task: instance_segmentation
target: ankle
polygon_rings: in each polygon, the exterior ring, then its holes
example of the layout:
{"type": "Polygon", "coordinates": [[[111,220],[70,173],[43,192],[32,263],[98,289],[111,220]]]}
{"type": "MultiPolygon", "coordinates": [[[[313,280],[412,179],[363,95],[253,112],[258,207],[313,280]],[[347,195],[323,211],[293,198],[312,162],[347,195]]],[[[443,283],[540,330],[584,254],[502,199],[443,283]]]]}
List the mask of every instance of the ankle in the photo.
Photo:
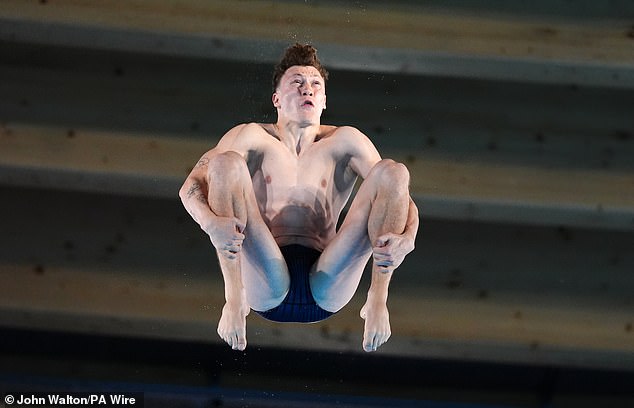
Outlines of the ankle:
{"type": "Polygon", "coordinates": [[[379,306],[386,305],[387,303],[387,294],[382,291],[370,290],[367,295],[366,304],[366,305],[373,306],[379,306]]]}
{"type": "Polygon", "coordinates": [[[250,311],[250,307],[245,303],[247,302],[229,302],[227,301],[224,306],[223,309],[224,310],[231,313],[237,313],[244,316],[248,315],[250,311]]]}

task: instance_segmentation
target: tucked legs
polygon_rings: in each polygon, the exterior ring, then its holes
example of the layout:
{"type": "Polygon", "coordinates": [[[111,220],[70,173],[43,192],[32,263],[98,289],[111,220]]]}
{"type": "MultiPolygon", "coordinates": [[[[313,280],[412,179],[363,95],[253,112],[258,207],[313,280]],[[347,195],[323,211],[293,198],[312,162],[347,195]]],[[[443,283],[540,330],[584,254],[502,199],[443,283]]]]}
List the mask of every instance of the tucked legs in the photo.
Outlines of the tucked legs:
{"type": "Polygon", "coordinates": [[[387,340],[391,334],[387,306],[388,287],[393,271],[412,248],[407,248],[407,244],[402,236],[407,224],[410,199],[408,190],[409,174],[405,166],[391,160],[382,160],[374,166],[362,184],[337,235],[324,251],[311,278],[311,287],[317,303],[326,310],[337,311],[350,301],[356,290],[368,259],[372,256],[372,279],[366,302],[361,311],[361,317],[365,319],[365,325],[363,345],[366,351],[373,351],[387,340]]]}
{"type": "Polygon", "coordinates": [[[278,247],[260,215],[253,190],[251,179],[245,162],[241,156],[231,151],[211,157],[208,166],[208,190],[214,194],[209,194],[208,202],[212,212],[217,216],[214,221],[215,227],[236,231],[232,234],[218,234],[218,242],[213,242],[216,248],[225,284],[225,302],[218,328],[218,333],[233,349],[242,350],[246,347],[246,317],[250,309],[266,310],[280,303],[288,291],[289,283],[288,270],[278,247]]]}

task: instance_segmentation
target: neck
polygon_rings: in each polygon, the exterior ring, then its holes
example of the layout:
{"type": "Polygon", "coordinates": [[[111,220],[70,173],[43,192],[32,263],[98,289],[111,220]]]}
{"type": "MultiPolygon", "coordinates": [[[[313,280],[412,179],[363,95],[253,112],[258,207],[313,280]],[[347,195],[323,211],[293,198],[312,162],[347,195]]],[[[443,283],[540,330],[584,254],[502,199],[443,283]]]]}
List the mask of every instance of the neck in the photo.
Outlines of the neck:
{"type": "Polygon", "coordinates": [[[315,141],[320,129],[320,123],[310,124],[288,121],[279,120],[276,124],[277,132],[279,139],[283,143],[294,153],[298,154],[309,146],[315,141]]]}

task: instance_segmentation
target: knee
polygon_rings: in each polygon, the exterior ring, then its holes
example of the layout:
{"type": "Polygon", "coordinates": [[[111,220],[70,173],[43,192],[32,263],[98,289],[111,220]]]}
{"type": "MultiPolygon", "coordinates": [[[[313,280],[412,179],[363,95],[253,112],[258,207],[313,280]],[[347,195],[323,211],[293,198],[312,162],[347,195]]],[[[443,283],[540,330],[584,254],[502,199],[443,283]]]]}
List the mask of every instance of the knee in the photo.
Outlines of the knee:
{"type": "Polygon", "coordinates": [[[249,296],[247,293],[247,301],[252,309],[258,312],[265,312],[275,308],[280,305],[286,297],[286,292],[282,293],[284,294],[278,296],[272,295],[271,297],[263,299],[261,294],[253,295],[249,296]]]}
{"type": "Polygon", "coordinates": [[[341,299],[337,298],[333,298],[332,294],[325,295],[314,290],[312,290],[313,297],[317,305],[322,309],[328,312],[332,313],[336,313],[342,309],[346,304],[348,304],[352,297],[341,299]]]}
{"type": "Polygon", "coordinates": [[[406,193],[409,187],[410,175],[407,167],[403,164],[390,159],[383,159],[376,164],[372,169],[369,177],[373,177],[374,181],[378,184],[379,188],[383,189],[387,189],[391,191],[398,191],[402,190],[406,193]]]}
{"type": "Polygon", "coordinates": [[[208,164],[208,177],[210,182],[216,183],[225,181],[229,183],[234,183],[242,178],[243,176],[248,175],[248,171],[245,160],[240,154],[230,151],[229,151],[215,155],[211,158],[208,164]]]}
{"type": "Polygon", "coordinates": [[[329,275],[324,272],[316,272],[311,275],[310,284],[310,290],[313,298],[318,306],[322,309],[331,313],[335,313],[342,309],[352,298],[354,291],[333,291],[333,287],[336,286],[329,275]],[[349,296],[345,294],[349,292],[349,296]]]}

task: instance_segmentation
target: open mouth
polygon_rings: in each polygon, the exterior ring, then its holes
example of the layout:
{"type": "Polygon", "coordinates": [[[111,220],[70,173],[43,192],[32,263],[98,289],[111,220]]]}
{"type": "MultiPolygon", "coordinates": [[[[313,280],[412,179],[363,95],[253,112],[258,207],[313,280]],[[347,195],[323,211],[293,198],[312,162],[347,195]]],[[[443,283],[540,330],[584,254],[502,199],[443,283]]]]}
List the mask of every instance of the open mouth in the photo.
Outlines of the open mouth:
{"type": "Polygon", "coordinates": [[[314,106],[312,102],[308,100],[302,103],[302,107],[304,107],[308,106],[312,107],[314,106]]]}

